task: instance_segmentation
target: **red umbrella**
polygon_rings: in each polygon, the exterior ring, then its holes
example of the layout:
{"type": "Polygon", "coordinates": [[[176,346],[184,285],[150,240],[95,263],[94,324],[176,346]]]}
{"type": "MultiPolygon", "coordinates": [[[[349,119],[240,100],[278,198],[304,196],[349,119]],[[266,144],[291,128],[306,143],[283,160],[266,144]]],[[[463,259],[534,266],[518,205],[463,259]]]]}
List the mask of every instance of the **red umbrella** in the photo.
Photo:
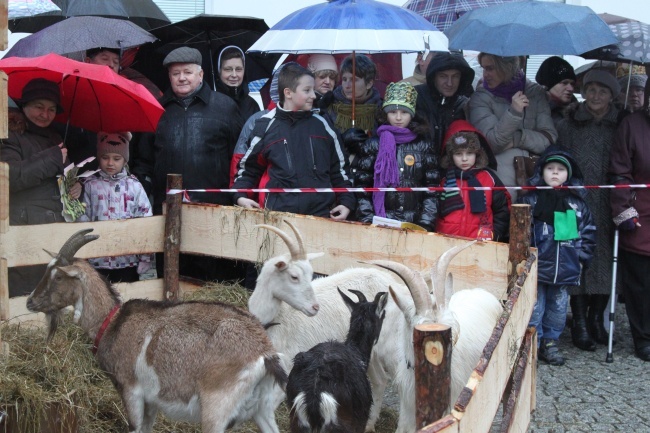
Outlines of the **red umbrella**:
{"type": "Polygon", "coordinates": [[[95,132],[104,131],[120,131],[143,132],[155,131],[158,122],[164,111],[162,107],[146,88],[118,75],[106,66],[84,63],[69,59],[56,54],[49,54],[44,56],[29,58],[21,58],[13,57],[0,60],[0,67],[8,76],[8,95],[15,100],[21,99],[23,87],[33,78],[44,78],[57,83],[61,91],[61,104],[64,110],[55,120],[95,132]]]}

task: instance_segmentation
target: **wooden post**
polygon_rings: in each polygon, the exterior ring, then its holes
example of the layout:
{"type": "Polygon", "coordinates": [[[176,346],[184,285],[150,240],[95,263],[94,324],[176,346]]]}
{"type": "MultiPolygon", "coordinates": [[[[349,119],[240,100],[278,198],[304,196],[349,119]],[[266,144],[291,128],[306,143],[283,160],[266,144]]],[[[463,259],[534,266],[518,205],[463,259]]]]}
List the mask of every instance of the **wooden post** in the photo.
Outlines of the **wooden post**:
{"type": "MultiPolygon", "coordinates": [[[[177,300],[179,296],[179,260],[181,237],[181,225],[182,193],[177,193],[173,194],[167,193],[166,198],[166,209],[164,251],[164,288],[165,298],[169,300],[177,300]]],[[[182,175],[178,174],[168,174],[167,179],[167,190],[178,190],[182,189],[182,175]]]]}
{"type": "Polygon", "coordinates": [[[511,206],[510,226],[509,231],[510,235],[509,246],[508,275],[508,294],[514,285],[520,270],[524,266],[529,255],[530,247],[531,218],[530,205],[522,204],[516,204],[511,206]]]}
{"type": "Polygon", "coordinates": [[[452,338],[451,327],[440,324],[424,324],[415,326],[413,336],[415,357],[416,405],[416,428],[420,429],[443,417],[449,407],[450,401],[452,338]]]}

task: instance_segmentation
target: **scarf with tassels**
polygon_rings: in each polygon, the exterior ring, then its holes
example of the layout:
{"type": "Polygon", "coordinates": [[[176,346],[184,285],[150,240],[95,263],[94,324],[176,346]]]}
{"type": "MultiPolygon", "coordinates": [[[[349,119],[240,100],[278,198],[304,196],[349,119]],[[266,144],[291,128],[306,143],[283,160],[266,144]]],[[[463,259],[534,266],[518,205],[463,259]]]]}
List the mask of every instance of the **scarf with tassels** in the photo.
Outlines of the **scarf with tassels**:
{"type": "MultiPolygon", "coordinates": [[[[447,171],[444,188],[458,188],[457,178],[466,181],[468,187],[482,187],[475,175],[481,170],[473,169],[463,171],[459,168],[453,167],[447,171]]],[[[453,190],[449,191],[444,191],[440,196],[440,213],[443,217],[448,215],[454,211],[464,209],[465,207],[460,190],[453,190]]],[[[482,213],[487,210],[485,193],[481,190],[474,189],[469,191],[469,199],[470,209],[472,213],[482,213]]]]}
{"type": "MultiPolygon", "coordinates": [[[[395,187],[399,186],[400,179],[396,155],[397,153],[397,145],[411,142],[416,139],[417,135],[409,129],[387,125],[382,125],[377,130],[379,137],[379,142],[378,155],[374,167],[374,187],[378,188],[395,187]]],[[[373,192],[373,202],[375,215],[382,217],[386,217],[385,206],[385,192],[373,192]]]]}
{"type": "MultiPolygon", "coordinates": [[[[380,96],[376,89],[372,88],[368,99],[363,103],[355,103],[355,127],[367,131],[373,131],[376,126],[376,116],[378,104],[382,102],[380,96]]],[[[332,110],[336,115],[334,122],[339,131],[343,132],[352,127],[352,105],[350,100],[345,97],[341,86],[337,86],[333,91],[333,95],[335,100],[331,107],[332,110]]]]}
{"type": "Polygon", "coordinates": [[[514,94],[520,91],[524,92],[526,81],[526,77],[524,73],[520,69],[509,83],[502,83],[497,86],[493,89],[489,88],[486,81],[483,81],[483,86],[485,89],[496,97],[499,97],[504,99],[510,103],[514,94]]]}

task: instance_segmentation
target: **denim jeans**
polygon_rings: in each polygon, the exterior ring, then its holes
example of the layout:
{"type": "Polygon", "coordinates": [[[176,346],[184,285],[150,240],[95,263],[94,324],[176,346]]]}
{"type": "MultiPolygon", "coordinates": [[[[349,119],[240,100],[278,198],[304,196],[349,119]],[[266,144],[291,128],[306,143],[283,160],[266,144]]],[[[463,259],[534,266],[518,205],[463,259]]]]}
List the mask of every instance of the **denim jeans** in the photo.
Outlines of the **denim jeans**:
{"type": "Polygon", "coordinates": [[[558,340],[565,326],[568,307],[568,301],[569,297],[568,293],[567,286],[562,286],[538,283],[537,292],[537,300],[531,318],[529,325],[536,328],[538,336],[538,343],[543,339],[558,340]]]}

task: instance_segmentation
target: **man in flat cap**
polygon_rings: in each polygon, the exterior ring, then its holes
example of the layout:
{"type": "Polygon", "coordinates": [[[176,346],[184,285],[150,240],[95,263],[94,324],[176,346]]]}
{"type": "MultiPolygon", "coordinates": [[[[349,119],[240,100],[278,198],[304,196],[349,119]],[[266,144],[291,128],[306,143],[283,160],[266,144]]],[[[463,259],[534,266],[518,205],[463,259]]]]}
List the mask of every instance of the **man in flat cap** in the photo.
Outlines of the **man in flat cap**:
{"type": "MultiPolygon", "coordinates": [[[[170,86],[159,101],[165,110],[158,124],[154,141],[150,143],[149,158],[152,162],[151,175],[153,182],[153,215],[162,215],[162,205],[166,197],[166,176],[171,173],[181,173],[184,189],[217,189],[229,187],[229,168],[235,145],[243,125],[239,109],[233,100],[227,96],[213,91],[203,82],[202,57],[198,50],[188,47],[179,47],[169,53],[162,62],[168,71],[170,86]]],[[[182,257],[180,265],[182,275],[208,280],[221,278],[214,274],[214,264],[207,263],[209,258],[201,257],[182,257]]],[[[230,193],[218,193],[188,192],[191,202],[199,202],[232,205],[230,193]]]]}

